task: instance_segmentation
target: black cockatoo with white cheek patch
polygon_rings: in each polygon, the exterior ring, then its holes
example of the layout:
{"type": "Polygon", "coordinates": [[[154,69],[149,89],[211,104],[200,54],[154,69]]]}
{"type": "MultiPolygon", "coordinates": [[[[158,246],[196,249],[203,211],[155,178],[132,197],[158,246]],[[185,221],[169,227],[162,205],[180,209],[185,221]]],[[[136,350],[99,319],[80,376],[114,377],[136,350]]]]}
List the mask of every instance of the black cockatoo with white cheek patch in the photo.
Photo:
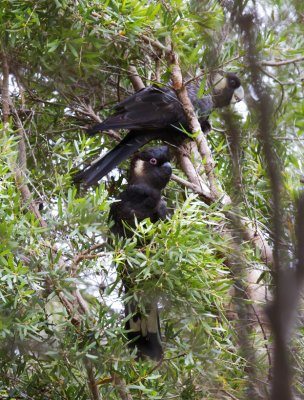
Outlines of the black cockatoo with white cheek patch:
{"type": "MultiPolygon", "coordinates": [[[[136,151],[150,141],[158,139],[174,145],[179,145],[186,139],[190,137],[184,131],[190,132],[186,116],[174,90],[166,87],[150,86],[138,91],[114,107],[114,113],[101,123],[88,130],[88,135],[93,135],[99,132],[110,130],[125,129],[129,130],[126,136],[110,151],[102,158],[77,173],[73,179],[77,183],[82,182],[86,185],[93,185],[136,151]]],[[[209,128],[208,118],[213,109],[224,107],[242,100],[245,95],[239,78],[234,73],[228,73],[224,75],[216,73],[209,83],[210,93],[200,98],[198,96],[199,88],[193,84],[187,85],[187,91],[198,117],[202,130],[209,128]]]]}
{"type": "MultiPolygon", "coordinates": [[[[130,237],[134,233],[128,227],[134,228],[136,219],[139,222],[149,217],[152,222],[166,218],[167,212],[166,204],[162,197],[162,191],[166,186],[170,179],[172,171],[171,169],[169,151],[167,146],[150,148],[136,154],[132,159],[127,187],[118,197],[118,201],[113,203],[110,210],[110,217],[113,222],[111,230],[115,235],[123,237],[130,237]]],[[[139,357],[147,356],[153,359],[157,360],[161,359],[163,353],[161,339],[158,307],[157,306],[157,298],[151,298],[143,304],[139,305],[134,299],[130,299],[133,290],[132,285],[132,277],[128,275],[127,265],[122,275],[123,282],[127,300],[125,300],[125,316],[129,318],[126,324],[127,335],[130,342],[130,346],[137,346],[137,353],[139,357]]]]}

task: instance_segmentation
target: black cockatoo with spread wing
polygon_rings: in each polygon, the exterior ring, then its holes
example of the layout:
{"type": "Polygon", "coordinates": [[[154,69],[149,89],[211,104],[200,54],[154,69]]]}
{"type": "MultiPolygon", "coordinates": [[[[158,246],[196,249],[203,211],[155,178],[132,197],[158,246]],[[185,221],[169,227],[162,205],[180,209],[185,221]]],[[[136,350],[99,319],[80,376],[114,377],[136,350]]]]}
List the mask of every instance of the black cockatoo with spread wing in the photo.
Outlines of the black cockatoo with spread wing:
{"type": "MultiPolygon", "coordinates": [[[[114,113],[103,122],[94,126],[87,131],[90,136],[100,132],[115,129],[129,129],[128,133],[115,147],[99,160],[76,174],[74,178],[74,182],[82,182],[86,185],[94,184],[136,151],[150,141],[158,139],[178,146],[189,136],[185,133],[190,131],[186,116],[174,90],[164,87],[150,86],[140,90],[115,106],[114,113]]],[[[187,85],[187,91],[198,117],[202,130],[209,128],[208,118],[214,108],[220,108],[239,101],[243,99],[244,93],[240,80],[234,73],[228,73],[223,75],[216,73],[209,83],[210,93],[199,99],[199,88],[193,84],[187,85]]]]}

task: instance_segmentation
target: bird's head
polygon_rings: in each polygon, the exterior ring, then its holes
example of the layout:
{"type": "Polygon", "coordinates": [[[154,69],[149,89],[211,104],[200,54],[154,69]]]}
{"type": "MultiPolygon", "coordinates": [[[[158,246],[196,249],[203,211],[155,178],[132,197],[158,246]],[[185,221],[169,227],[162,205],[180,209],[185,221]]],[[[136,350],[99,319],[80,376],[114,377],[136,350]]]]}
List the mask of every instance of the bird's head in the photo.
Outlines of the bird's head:
{"type": "Polygon", "coordinates": [[[138,153],[136,153],[132,160],[131,164],[130,173],[130,183],[143,182],[148,184],[160,190],[162,190],[166,186],[170,179],[172,172],[170,161],[170,155],[169,150],[167,146],[162,146],[158,147],[148,148],[138,153]]]}
{"type": "Polygon", "coordinates": [[[244,91],[242,85],[241,87],[241,82],[237,75],[233,73],[227,73],[223,74],[219,73],[214,74],[211,79],[212,94],[212,98],[213,104],[215,108],[219,108],[227,106],[227,105],[236,103],[244,99],[244,91]]]}

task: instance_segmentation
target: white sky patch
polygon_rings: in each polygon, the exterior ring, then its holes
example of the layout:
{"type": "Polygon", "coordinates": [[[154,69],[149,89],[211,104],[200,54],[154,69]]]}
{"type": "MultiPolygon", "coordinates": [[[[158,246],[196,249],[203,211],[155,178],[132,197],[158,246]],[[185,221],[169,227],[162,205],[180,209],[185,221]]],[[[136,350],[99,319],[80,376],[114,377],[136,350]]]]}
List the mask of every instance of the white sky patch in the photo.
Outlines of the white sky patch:
{"type": "Polygon", "coordinates": [[[107,288],[110,288],[113,283],[117,280],[117,275],[116,268],[112,261],[111,257],[107,257],[102,261],[104,269],[105,267],[104,263],[108,264],[106,267],[106,275],[96,264],[96,269],[88,269],[81,274],[80,279],[84,282],[78,284],[79,289],[84,291],[99,299],[103,303],[104,303],[113,310],[119,313],[123,310],[123,305],[119,291],[121,286],[120,282],[110,294],[107,293],[107,288]],[[103,287],[104,289],[104,293],[102,293],[103,287]]]}
{"type": "Polygon", "coordinates": [[[249,113],[248,107],[247,106],[245,102],[246,101],[240,101],[234,105],[235,109],[238,113],[242,115],[242,120],[244,121],[246,120],[249,113]]]}

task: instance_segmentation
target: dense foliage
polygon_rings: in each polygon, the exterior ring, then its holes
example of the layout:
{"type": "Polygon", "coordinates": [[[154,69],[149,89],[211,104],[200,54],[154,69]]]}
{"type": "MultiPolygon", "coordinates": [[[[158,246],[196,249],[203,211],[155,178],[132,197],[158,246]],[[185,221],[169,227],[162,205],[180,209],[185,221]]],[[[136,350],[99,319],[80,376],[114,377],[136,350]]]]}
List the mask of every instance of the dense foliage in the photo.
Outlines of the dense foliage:
{"type": "MultiPolygon", "coordinates": [[[[237,210],[262,230],[270,245],[273,241],[271,181],[268,175],[259,134],[259,102],[250,81],[246,44],[231,15],[231,4],[243,4],[237,1],[220,2],[216,1],[90,0],[2,0],[0,6],[0,34],[2,118],[0,145],[0,397],[4,399],[98,399],[88,381],[93,369],[100,397],[106,399],[244,399],[267,398],[269,391],[269,337],[250,321],[240,321],[231,300],[231,287],[240,281],[247,287],[248,271],[257,271],[254,283],[272,289],[272,275],[262,259],[259,250],[244,240],[238,248],[223,232],[229,224],[227,210],[237,210]],[[164,193],[172,214],[169,219],[153,225],[148,221],[139,224],[133,238],[123,241],[109,235],[108,207],[125,184],[127,162],[123,164],[96,187],[87,189],[73,186],[72,176],[78,166],[113,147],[115,140],[110,134],[86,138],[85,128],[108,115],[112,106],[134,91],[127,74],[129,66],[134,64],[145,85],[157,81],[169,83],[170,73],[163,50],[153,42],[166,46],[170,37],[186,80],[202,72],[201,93],[209,70],[224,69],[240,74],[246,94],[245,102],[233,108],[234,120],[241,132],[237,164],[240,180],[236,182],[233,144],[226,133],[225,112],[214,112],[211,118],[212,130],[207,139],[216,163],[214,170],[219,186],[234,199],[234,206],[223,205],[220,201],[207,205],[198,195],[172,181],[164,193]],[[149,360],[138,361],[127,347],[121,298],[121,271],[127,264],[136,289],[134,296],[143,301],[159,295],[165,358],[158,366],[149,360]],[[226,259],[240,251],[243,271],[239,277],[232,276],[226,259]],[[247,339],[256,354],[253,362],[238,335],[242,325],[248,325],[247,339]],[[9,70],[9,119],[5,110],[6,63],[9,70]],[[248,389],[252,383],[259,388],[251,398],[248,389]],[[21,163],[23,148],[20,143],[26,146],[26,162],[21,163]],[[86,306],[77,303],[79,293],[84,299],[86,306]],[[29,189],[29,196],[24,195],[24,185],[29,189]],[[256,382],[249,382],[254,374],[256,382]],[[21,178],[16,174],[21,167],[21,178]]],[[[295,204],[303,183],[303,154],[304,108],[303,97],[304,5],[299,1],[264,0],[257,5],[245,1],[244,8],[257,11],[255,43],[259,53],[263,82],[274,103],[273,145],[282,177],[282,205],[283,235],[291,266],[296,259],[295,204]]],[[[300,399],[304,394],[303,369],[303,330],[300,326],[293,342],[294,390],[300,399]]],[[[173,173],[185,178],[177,162],[173,173]]],[[[250,306],[251,298],[243,302],[250,306]]]]}

